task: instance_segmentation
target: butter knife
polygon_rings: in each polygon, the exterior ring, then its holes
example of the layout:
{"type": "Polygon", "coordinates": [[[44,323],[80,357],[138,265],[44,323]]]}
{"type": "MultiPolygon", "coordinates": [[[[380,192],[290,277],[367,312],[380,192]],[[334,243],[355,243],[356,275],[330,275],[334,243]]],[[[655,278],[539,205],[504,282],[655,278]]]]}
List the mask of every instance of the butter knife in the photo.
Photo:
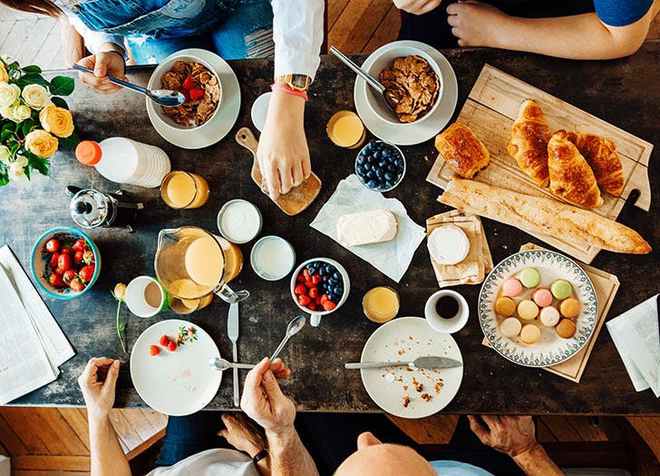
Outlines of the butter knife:
{"type": "Polygon", "coordinates": [[[382,362],[370,362],[348,363],[344,364],[346,369],[369,369],[406,366],[412,369],[418,368],[421,369],[439,369],[460,367],[464,364],[457,360],[444,357],[429,356],[425,357],[420,357],[412,361],[382,362]]]}
{"type": "MultiPolygon", "coordinates": [[[[232,358],[233,362],[238,362],[237,342],[239,335],[239,303],[232,303],[229,308],[227,334],[229,339],[231,340],[233,349],[232,350],[233,357],[232,358]]],[[[234,404],[235,407],[240,407],[239,373],[237,367],[233,367],[233,382],[234,404]]]]}

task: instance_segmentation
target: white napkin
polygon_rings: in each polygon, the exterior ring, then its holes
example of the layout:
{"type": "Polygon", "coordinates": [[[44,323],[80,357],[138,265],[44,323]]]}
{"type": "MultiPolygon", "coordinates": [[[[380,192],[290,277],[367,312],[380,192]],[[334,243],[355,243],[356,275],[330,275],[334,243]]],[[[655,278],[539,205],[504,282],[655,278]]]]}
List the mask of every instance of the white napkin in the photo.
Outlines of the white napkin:
{"type": "Polygon", "coordinates": [[[417,224],[409,217],[405,208],[399,200],[385,198],[381,193],[369,190],[361,184],[357,176],[353,174],[340,182],[335,192],[323,206],[310,226],[338,242],[336,227],[337,221],[342,215],[379,209],[388,209],[395,215],[398,223],[398,232],[396,237],[389,242],[358,246],[347,248],[352,252],[398,283],[406,272],[417,248],[426,236],[425,229],[417,224]]]}
{"type": "Polygon", "coordinates": [[[607,322],[607,327],[626,368],[636,391],[641,391],[651,388],[656,397],[660,397],[660,331],[658,323],[658,294],[652,297],[617,317],[607,322]]]}

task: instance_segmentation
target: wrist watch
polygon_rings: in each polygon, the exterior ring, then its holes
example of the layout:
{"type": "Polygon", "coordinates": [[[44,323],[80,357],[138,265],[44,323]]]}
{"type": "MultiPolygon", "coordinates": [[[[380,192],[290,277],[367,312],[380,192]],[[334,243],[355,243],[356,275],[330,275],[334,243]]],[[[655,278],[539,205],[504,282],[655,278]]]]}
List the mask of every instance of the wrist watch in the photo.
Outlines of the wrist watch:
{"type": "Polygon", "coordinates": [[[252,458],[253,462],[255,465],[260,461],[270,455],[266,449],[263,449],[260,451],[252,458]]]}
{"type": "Polygon", "coordinates": [[[301,92],[306,92],[310,85],[312,80],[309,76],[302,74],[285,74],[287,75],[280,76],[276,78],[276,82],[285,85],[294,90],[301,92]]]}

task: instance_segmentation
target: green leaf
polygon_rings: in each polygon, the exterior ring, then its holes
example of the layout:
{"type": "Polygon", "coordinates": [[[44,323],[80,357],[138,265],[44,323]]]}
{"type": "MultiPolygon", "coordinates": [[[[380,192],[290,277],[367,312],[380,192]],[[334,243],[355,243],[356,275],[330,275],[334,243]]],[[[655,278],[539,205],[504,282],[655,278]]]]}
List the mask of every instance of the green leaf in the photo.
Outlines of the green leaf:
{"type": "Polygon", "coordinates": [[[49,86],[51,94],[57,96],[67,96],[73,92],[75,84],[74,79],[66,76],[55,76],[51,81],[49,86]]]}
{"type": "Polygon", "coordinates": [[[0,133],[0,143],[4,143],[8,141],[8,139],[14,136],[14,132],[12,127],[11,129],[8,128],[3,128],[1,132],[0,133]]]}
{"type": "Polygon", "coordinates": [[[67,109],[69,109],[67,102],[62,98],[60,97],[52,97],[51,99],[52,103],[59,107],[67,109]]]}
{"type": "Polygon", "coordinates": [[[51,87],[50,86],[49,82],[43,78],[40,74],[36,73],[27,74],[16,80],[16,83],[21,89],[30,84],[38,84],[47,88],[51,87]]]}
{"type": "Polygon", "coordinates": [[[5,186],[9,184],[9,177],[7,172],[5,171],[0,171],[0,186],[5,186]]]}
{"type": "Polygon", "coordinates": [[[73,150],[77,146],[80,141],[78,134],[74,131],[72,135],[66,138],[58,138],[60,148],[64,150],[73,150]]]}
{"type": "Polygon", "coordinates": [[[24,67],[23,66],[22,70],[24,74],[37,73],[38,75],[42,71],[40,67],[36,65],[29,65],[24,67]]]}
{"type": "Polygon", "coordinates": [[[48,175],[49,167],[49,163],[48,159],[40,158],[30,152],[26,152],[25,155],[28,159],[28,168],[32,168],[38,171],[43,175],[48,175]]]}
{"type": "Polygon", "coordinates": [[[21,131],[24,137],[28,135],[31,130],[35,127],[35,122],[31,119],[27,119],[22,122],[21,131]]]}

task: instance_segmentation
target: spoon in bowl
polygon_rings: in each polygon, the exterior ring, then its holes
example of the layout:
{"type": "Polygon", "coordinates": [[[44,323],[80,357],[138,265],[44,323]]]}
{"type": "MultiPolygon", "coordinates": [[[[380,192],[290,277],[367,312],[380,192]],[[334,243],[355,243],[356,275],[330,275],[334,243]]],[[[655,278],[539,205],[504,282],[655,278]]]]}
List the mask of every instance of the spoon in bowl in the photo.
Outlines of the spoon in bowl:
{"type": "Polygon", "coordinates": [[[287,326],[286,333],[283,339],[275,351],[272,355],[270,359],[272,362],[284,348],[289,339],[296,334],[305,326],[306,322],[306,316],[300,315],[290,321],[287,326]]]}
{"type": "MultiPolygon", "coordinates": [[[[157,89],[151,90],[133,83],[119,79],[111,75],[107,75],[108,79],[113,83],[125,88],[142,94],[148,97],[155,102],[162,106],[169,107],[174,107],[185,103],[186,99],[184,95],[178,91],[163,89],[157,89]]],[[[94,71],[88,68],[78,64],[74,64],[73,69],[84,72],[94,74],[94,71]]]]}

